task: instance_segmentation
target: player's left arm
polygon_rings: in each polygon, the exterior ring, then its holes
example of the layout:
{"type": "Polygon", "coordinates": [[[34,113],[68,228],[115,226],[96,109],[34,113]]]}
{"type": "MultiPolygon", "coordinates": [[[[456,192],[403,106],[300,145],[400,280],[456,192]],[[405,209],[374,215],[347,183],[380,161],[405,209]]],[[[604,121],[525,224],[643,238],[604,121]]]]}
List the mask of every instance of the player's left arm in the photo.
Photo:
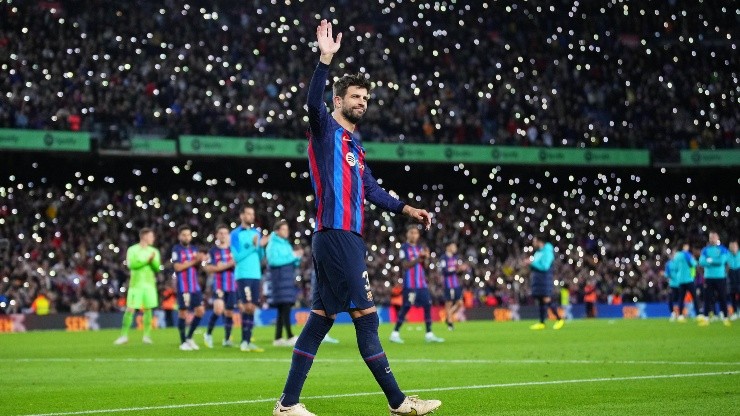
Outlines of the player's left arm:
{"type": "Polygon", "coordinates": [[[428,230],[431,225],[431,214],[425,210],[412,207],[392,196],[378,184],[376,179],[374,178],[370,169],[366,163],[363,175],[363,180],[365,195],[366,199],[372,203],[388,211],[396,213],[402,213],[417,222],[421,224],[428,230]]]}

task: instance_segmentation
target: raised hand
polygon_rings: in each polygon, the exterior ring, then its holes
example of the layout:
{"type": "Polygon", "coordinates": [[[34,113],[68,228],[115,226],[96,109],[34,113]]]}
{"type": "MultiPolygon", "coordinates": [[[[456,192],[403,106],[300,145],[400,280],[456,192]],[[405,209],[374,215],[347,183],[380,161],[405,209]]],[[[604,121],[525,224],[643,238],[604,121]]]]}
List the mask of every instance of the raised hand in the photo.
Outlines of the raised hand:
{"type": "Polygon", "coordinates": [[[332,25],[324,19],[317,28],[317,42],[322,56],[323,55],[333,55],[339,50],[342,37],[342,32],[337,35],[335,40],[332,33],[332,25]]]}

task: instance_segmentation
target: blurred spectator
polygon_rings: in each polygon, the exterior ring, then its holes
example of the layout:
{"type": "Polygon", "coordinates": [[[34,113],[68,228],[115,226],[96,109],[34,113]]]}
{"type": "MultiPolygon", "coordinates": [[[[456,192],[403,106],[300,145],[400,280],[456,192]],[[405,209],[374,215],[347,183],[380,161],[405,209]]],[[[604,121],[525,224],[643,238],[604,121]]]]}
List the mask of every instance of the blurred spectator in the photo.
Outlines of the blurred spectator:
{"type": "Polygon", "coordinates": [[[711,2],[575,2],[560,0],[445,2],[380,1],[350,2],[343,0],[318,7],[316,2],[234,2],[219,0],[207,2],[90,0],[46,2],[30,1],[0,3],[0,65],[5,76],[0,81],[0,127],[88,130],[119,144],[134,134],[154,134],[170,138],[183,134],[238,136],[303,137],[306,127],[304,107],[306,84],[317,59],[312,35],[320,17],[332,19],[335,27],[344,32],[344,51],[334,72],[365,72],[375,84],[372,105],[359,130],[362,140],[452,143],[483,143],[530,146],[649,148],[660,158],[667,158],[684,148],[723,148],[740,146],[737,105],[739,81],[732,68],[738,68],[736,3],[726,0],[711,2]]]}

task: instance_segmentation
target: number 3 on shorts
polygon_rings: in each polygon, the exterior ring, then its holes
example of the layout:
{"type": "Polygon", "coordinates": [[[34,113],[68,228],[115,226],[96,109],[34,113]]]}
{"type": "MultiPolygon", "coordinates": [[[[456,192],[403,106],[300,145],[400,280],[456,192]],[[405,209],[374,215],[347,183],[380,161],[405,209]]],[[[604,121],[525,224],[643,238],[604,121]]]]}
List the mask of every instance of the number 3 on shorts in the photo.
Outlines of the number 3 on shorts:
{"type": "Polygon", "coordinates": [[[252,295],[251,288],[249,287],[245,287],[244,290],[245,295],[246,303],[252,303],[252,295]]]}
{"type": "Polygon", "coordinates": [[[408,299],[409,303],[414,304],[415,302],[416,297],[416,293],[414,292],[409,292],[408,297],[408,299]]]}

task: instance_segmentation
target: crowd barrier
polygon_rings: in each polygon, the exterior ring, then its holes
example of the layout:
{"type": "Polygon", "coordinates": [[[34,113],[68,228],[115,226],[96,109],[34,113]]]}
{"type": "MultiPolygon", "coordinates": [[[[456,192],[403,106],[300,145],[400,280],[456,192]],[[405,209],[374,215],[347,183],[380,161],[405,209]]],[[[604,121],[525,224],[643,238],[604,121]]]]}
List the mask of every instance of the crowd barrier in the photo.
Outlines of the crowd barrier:
{"type": "MultiPolygon", "coordinates": [[[[0,315],[0,333],[22,332],[41,330],[90,331],[103,329],[120,328],[122,313],[106,313],[88,312],[83,314],[55,314],[44,316],[25,314],[0,315]]],[[[666,303],[637,303],[621,305],[608,305],[598,304],[595,309],[596,318],[625,319],[668,318],[670,314],[666,303]]],[[[538,318],[538,308],[530,305],[514,307],[477,307],[466,310],[453,320],[473,320],[510,321],[534,319],[538,318]]],[[[276,309],[259,309],[255,315],[255,326],[269,326],[274,324],[276,317],[276,309]]],[[[586,318],[586,310],[582,303],[564,308],[560,306],[560,314],[570,319],[586,318]]],[[[166,313],[170,313],[170,322],[176,322],[176,312],[156,310],[153,325],[159,328],[166,327],[167,318],[166,313]]],[[[396,309],[378,306],[378,311],[381,322],[396,322],[396,309]]],[[[310,310],[305,308],[292,310],[291,319],[294,324],[303,325],[308,318],[310,310]]],[[[413,324],[424,322],[423,308],[413,307],[408,313],[406,321],[413,324]]],[[[445,320],[444,308],[436,306],[432,308],[432,319],[437,322],[445,320]]],[[[352,323],[349,314],[343,313],[337,316],[337,323],[352,323]]],[[[234,313],[234,324],[240,327],[240,315],[234,313]]],[[[206,325],[211,313],[209,309],[202,321],[202,325],[206,325]]],[[[137,314],[135,326],[142,327],[141,315],[137,314]]],[[[693,309],[689,304],[687,312],[691,316],[695,315],[693,309]]],[[[554,319],[551,313],[550,319],[554,319]]],[[[220,319],[217,325],[221,325],[220,319]]]]}

